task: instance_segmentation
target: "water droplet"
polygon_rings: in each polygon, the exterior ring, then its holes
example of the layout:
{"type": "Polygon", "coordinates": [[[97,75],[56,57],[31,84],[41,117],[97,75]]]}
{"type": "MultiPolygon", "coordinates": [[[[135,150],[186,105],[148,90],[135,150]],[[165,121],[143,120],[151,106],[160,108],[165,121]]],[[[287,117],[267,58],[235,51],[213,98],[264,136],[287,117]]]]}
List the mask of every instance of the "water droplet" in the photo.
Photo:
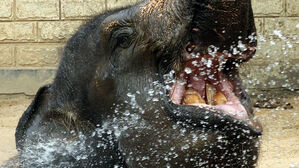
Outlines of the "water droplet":
{"type": "Polygon", "coordinates": [[[191,74],[192,73],[192,69],[187,67],[186,67],[184,71],[188,74],[191,74]]]}

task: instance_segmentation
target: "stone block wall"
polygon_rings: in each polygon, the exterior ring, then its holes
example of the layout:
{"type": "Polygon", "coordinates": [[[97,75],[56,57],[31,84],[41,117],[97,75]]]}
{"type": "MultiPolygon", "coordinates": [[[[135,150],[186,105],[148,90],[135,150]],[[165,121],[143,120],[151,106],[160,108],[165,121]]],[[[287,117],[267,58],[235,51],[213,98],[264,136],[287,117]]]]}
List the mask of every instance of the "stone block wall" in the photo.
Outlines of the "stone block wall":
{"type": "MultiPolygon", "coordinates": [[[[63,46],[69,37],[76,31],[79,26],[98,13],[111,9],[120,7],[135,3],[141,0],[0,0],[0,94],[6,94],[23,93],[31,95],[35,93],[39,86],[51,82],[58,64],[63,46]]],[[[253,0],[253,4],[259,36],[259,45],[258,52],[255,59],[242,67],[242,75],[248,88],[278,88],[299,89],[298,81],[299,67],[299,51],[298,47],[299,21],[299,0],[253,0]]]]}
{"type": "Polygon", "coordinates": [[[258,32],[258,40],[259,42],[256,56],[247,64],[242,67],[242,75],[248,88],[267,89],[281,88],[291,90],[291,91],[299,89],[299,19],[299,0],[252,0],[255,17],[256,25],[258,32]]]}

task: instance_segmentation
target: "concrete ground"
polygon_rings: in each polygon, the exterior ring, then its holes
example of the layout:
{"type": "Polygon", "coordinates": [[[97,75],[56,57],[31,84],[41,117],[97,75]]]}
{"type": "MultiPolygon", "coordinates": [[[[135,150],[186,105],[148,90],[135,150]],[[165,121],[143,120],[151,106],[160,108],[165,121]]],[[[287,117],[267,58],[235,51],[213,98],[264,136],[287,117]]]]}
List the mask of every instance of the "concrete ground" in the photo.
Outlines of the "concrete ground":
{"type": "MultiPolygon", "coordinates": [[[[299,96],[287,99],[293,106],[295,108],[286,110],[277,108],[278,109],[256,109],[256,114],[263,125],[264,131],[258,168],[299,168],[299,96]]],[[[0,163],[0,167],[8,160],[16,155],[17,153],[15,146],[14,132],[18,121],[23,112],[28,106],[31,103],[32,97],[28,97],[21,95],[17,95],[13,96],[0,96],[0,163]]]]}

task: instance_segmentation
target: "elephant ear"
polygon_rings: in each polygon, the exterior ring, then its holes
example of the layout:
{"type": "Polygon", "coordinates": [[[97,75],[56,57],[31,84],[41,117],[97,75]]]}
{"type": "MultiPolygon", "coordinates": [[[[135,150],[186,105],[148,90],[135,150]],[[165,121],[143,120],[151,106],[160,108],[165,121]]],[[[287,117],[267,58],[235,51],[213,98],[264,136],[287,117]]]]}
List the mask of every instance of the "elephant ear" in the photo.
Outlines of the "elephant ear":
{"type": "Polygon", "coordinates": [[[74,111],[76,107],[70,107],[69,104],[75,104],[68,102],[60,102],[60,106],[58,105],[56,95],[53,91],[53,85],[47,85],[40,88],[31,104],[21,117],[17,126],[15,135],[17,148],[19,153],[18,158],[21,167],[107,167],[113,167],[113,165],[125,165],[124,161],[118,147],[114,134],[109,133],[109,130],[103,130],[98,134],[94,125],[87,120],[82,119],[78,114],[78,109],[74,111]],[[40,157],[44,154],[50,154],[46,157],[40,157]]]}
{"type": "Polygon", "coordinates": [[[31,104],[23,114],[19,121],[15,134],[17,149],[21,151],[24,147],[24,142],[28,139],[36,139],[34,133],[45,138],[63,138],[64,135],[61,134],[62,131],[69,132],[74,131],[77,133],[85,133],[89,131],[95,127],[89,122],[79,117],[79,112],[80,108],[76,106],[71,101],[73,100],[66,100],[65,99],[63,103],[60,98],[60,103],[57,102],[57,94],[53,90],[53,84],[49,84],[51,85],[46,85],[40,88],[31,104]]]}
{"type": "Polygon", "coordinates": [[[48,99],[48,91],[51,86],[52,85],[45,85],[39,89],[34,99],[30,105],[27,109],[23,114],[18,123],[16,130],[15,137],[16,141],[16,145],[18,150],[23,148],[23,142],[25,138],[25,133],[32,123],[34,119],[35,116],[40,112],[42,108],[45,108],[45,103],[48,99]]]}

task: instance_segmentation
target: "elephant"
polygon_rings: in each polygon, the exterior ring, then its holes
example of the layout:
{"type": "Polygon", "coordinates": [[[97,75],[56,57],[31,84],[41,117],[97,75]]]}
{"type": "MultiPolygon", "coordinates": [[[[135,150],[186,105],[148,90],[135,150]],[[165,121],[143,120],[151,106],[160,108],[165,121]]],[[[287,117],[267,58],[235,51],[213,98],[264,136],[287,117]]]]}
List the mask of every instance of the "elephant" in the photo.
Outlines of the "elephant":
{"type": "Polygon", "coordinates": [[[248,95],[239,76],[238,68],[254,56],[257,43],[255,23],[250,0],[231,1],[230,0],[145,0],[134,5],[101,13],[82,26],[68,41],[64,48],[56,75],[52,83],[40,88],[31,104],[20,119],[15,134],[20,167],[188,167],[256,167],[259,150],[259,140],[262,134],[262,127],[256,118],[248,95]]]}

